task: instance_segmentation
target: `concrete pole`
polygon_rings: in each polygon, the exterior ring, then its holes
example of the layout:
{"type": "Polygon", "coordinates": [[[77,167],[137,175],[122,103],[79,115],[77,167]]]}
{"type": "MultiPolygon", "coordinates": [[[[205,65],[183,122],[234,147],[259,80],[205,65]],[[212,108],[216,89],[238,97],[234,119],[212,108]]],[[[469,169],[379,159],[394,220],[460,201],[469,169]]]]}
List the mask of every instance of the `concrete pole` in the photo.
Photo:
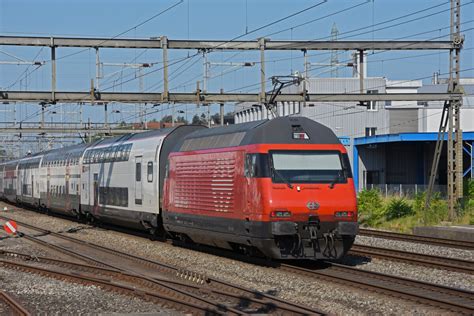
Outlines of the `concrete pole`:
{"type": "Polygon", "coordinates": [[[92,140],[91,130],[90,129],[91,129],[91,125],[90,118],[88,118],[88,131],[89,129],[88,135],[88,142],[90,143],[92,140]]]}
{"type": "Polygon", "coordinates": [[[82,128],[83,120],[83,105],[84,104],[80,103],[79,113],[80,117],[79,120],[80,118],[80,128],[82,128]]]}
{"type": "Polygon", "coordinates": [[[210,111],[210,104],[207,104],[207,118],[208,128],[212,127],[211,126],[210,111]]]}
{"type": "Polygon", "coordinates": [[[450,220],[453,220],[455,217],[455,207],[454,209],[455,204],[454,193],[455,189],[454,187],[455,183],[454,182],[454,156],[453,133],[453,102],[451,102],[448,111],[448,139],[447,152],[448,174],[448,215],[450,220]]]}
{"type": "Polygon", "coordinates": [[[206,93],[207,91],[207,85],[209,77],[209,65],[207,57],[207,54],[205,50],[203,50],[203,91],[201,92],[206,93]]]}
{"type": "Polygon", "coordinates": [[[161,39],[161,44],[163,52],[163,79],[164,85],[163,90],[162,99],[163,103],[168,101],[168,96],[169,92],[168,87],[168,51],[167,53],[168,45],[168,41],[166,36],[162,36],[161,39]]]}
{"type": "Polygon", "coordinates": [[[260,38],[258,41],[260,49],[260,53],[261,81],[261,92],[260,99],[262,103],[266,103],[266,89],[265,85],[266,81],[265,66],[265,38],[260,38]]]}
{"type": "MultiPolygon", "coordinates": [[[[220,103],[220,125],[223,126],[224,124],[224,103],[220,103]]],[[[221,87],[220,92],[222,94],[223,94],[223,90],[221,87]]]]}
{"type": "Polygon", "coordinates": [[[358,65],[360,84],[360,93],[363,94],[364,92],[364,52],[363,50],[359,50],[359,61],[358,65]]]}
{"type": "Polygon", "coordinates": [[[45,106],[43,103],[41,106],[41,127],[43,130],[44,126],[44,121],[45,117],[44,116],[45,106]]]}
{"type": "Polygon", "coordinates": [[[51,79],[51,92],[52,90],[51,101],[53,102],[55,101],[56,81],[56,56],[54,43],[54,39],[55,38],[51,37],[51,66],[52,66],[51,70],[51,74],[52,78],[51,79]]]}
{"type": "Polygon", "coordinates": [[[172,127],[176,126],[175,125],[175,109],[174,104],[171,104],[172,108],[172,127]]]}
{"type": "Polygon", "coordinates": [[[101,78],[100,69],[100,63],[99,48],[96,47],[95,49],[96,53],[96,83],[95,87],[98,92],[100,88],[99,86],[100,76],[101,78]]]}
{"type": "Polygon", "coordinates": [[[104,127],[107,128],[108,128],[108,105],[106,102],[104,105],[104,112],[105,110],[104,117],[104,127]]]}
{"type": "Polygon", "coordinates": [[[306,107],[306,96],[307,88],[308,72],[308,68],[307,51],[305,50],[303,51],[304,55],[304,71],[303,90],[303,95],[304,99],[303,103],[303,107],[306,107]]]}

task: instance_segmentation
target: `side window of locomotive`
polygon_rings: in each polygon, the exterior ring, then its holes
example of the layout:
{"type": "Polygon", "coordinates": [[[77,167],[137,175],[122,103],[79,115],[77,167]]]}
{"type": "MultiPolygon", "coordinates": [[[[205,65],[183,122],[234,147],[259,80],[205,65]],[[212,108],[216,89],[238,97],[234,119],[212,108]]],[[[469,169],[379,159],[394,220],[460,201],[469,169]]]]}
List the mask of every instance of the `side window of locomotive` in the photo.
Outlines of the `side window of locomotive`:
{"type": "Polygon", "coordinates": [[[137,162],[139,163],[136,163],[136,181],[139,182],[141,181],[141,163],[137,162]]]}
{"type": "Polygon", "coordinates": [[[248,177],[252,178],[256,176],[256,155],[254,154],[249,154],[246,156],[245,175],[247,177],[248,177]]]}
{"type": "Polygon", "coordinates": [[[344,170],[344,174],[346,178],[353,178],[353,176],[351,170],[350,162],[347,154],[342,154],[342,165],[344,170]]]}
{"type": "Polygon", "coordinates": [[[167,162],[165,166],[165,173],[164,177],[167,178],[169,177],[169,162],[167,162]]]}
{"type": "Polygon", "coordinates": [[[153,162],[148,162],[147,167],[147,181],[149,182],[153,182],[153,162]]]}
{"type": "Polygon", "coordinates": [[[245,162],[245,177],[269,177],[270,173],[268,165],[268,154],[247,154],[245,162]]]}

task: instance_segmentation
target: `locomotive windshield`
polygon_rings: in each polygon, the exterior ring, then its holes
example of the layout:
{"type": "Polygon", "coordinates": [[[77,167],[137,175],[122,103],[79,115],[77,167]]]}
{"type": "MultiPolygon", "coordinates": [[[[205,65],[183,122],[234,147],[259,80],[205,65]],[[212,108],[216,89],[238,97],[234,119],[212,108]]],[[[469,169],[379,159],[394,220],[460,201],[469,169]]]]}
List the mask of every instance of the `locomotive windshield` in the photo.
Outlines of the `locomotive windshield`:
{"type": "Polygon", "coordinates": [[[272,179],[274,183],[346,183],[347,177],[351,177],[347,155],[343,155],[337,151],[271,151],[271,167],[272,179]]]}

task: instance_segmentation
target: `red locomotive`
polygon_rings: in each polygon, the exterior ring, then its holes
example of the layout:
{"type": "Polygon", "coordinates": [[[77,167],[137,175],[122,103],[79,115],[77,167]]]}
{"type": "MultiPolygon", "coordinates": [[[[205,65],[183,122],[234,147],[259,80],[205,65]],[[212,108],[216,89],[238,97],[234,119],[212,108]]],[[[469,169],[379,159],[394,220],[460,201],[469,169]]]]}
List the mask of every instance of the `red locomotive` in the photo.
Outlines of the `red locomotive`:
{"type": "Polygon", "coordinates": [[[174,237],[190,239],[194,242],[235,250],[250,252],[256,251],[270,258],[283,259],[333,259],[342,257],[350,248],[358,231],[356,196],[349,161],[345,148],[329,128],[303,117],[284,117],[213,129],[201,129],[187,135],[179,142],[169,157],[164,186],[163,222],[165,230],[174,237]]]}

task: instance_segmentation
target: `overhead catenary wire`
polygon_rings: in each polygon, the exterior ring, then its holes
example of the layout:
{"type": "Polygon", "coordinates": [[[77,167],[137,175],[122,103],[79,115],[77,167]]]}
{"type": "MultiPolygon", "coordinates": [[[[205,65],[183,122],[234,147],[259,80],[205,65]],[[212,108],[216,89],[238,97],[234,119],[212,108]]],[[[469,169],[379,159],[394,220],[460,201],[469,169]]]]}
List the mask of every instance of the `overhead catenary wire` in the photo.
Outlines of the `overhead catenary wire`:
{"type": "MultiPolygon", "coordinates": [[[[128,28],[128,29],[102,41],[99,45],[107,42],[108,41],[115,39],[133,30],[138,28],[151,21],[169,11],[181,4],[184,0],[181,0],[170,6],[141,22],[132,27],[128,28]]],[[[68,58],[75,55],[80,54],[86,51],[90,51],[90,48],[86,48],[76,52],[72,53],[56,58],[56,61],[68,58]]],[[[45,60],[44,63],[48,63],[53,61],[51,59],[49,60],[45,60]]],[[[12,86],[11,84],[9,87],[12,86]]]]}
{"type": "MultiPolygon", "coordinates": [[[[449,1],[445,2],[419,10],[383,21],[377,23],[374,25],[381,25],[404,18],[419,14],[447,4],[449,3],[449,1]]],[[[438,11],[437,12],[426,15],[412,19],[408,21],[398,23],[394,25],[391,25],[376,29],[371,30],[365,33],[377,32],[381,30],[398,26],[413,22],[423,18],[431,17],[438,14],[449,11],[449,9],[438,11]]],[[[339,34],[349,34],[354,32],[372,27],[372,25],[362,27],[347,31],[339,34]]],[[[353,35],[344,37],[345,38],[349,38],[363,34],[361,33],[353,35]]],[[[313,40],[320,40],[325,39],[330,37],[324,37],[315,39],[313,40]]],[[[462,6],[471,4],[473,3],[466,3],[462,6]]],[[[421,35],[418,32],[417,35],[421,35]]],[[[238,90],[237,88],[233,90],[238,90]]],[[[379,53],[381,52],[376,52],[379,53]]],[[[350,61],[352,60],[347,60],[350,61]]]]}

